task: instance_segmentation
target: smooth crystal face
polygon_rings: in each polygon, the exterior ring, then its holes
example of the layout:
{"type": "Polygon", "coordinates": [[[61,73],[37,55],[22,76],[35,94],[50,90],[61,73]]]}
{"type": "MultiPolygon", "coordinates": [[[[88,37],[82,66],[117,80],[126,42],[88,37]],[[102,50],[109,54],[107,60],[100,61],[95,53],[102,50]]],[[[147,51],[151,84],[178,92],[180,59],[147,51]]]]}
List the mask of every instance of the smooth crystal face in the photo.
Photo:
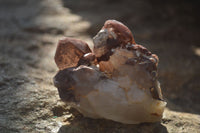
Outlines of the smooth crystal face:
{"type": "Polygon", "coordinates": [[[103,118],[127,124],[135,124],[145,122],[155,122],[161,120],[166,103],[163,99],[161,91],[160,84],[157,79],[157,73],[158,57],[142,46],[135,43],[134,39],[130,30],[123,24],[115,20],[107,20],[98,34],[93,38],[94,46],[93,50],[88,49],[87,43],[70,38],[66,38],[62,41],[59,42],[58,47],[63,46],[62,51],[57,47],[55,62],[60,62],[58,64],[59,71],[54,78],[54,84],[58,89],[60,98],[65,102],[75,108],[86,117],[97,118],[103,118]],[[63,52],[66,48],[67,52],[63,52]],[[74,52],[70,52],[71,48],[74,52]],[[65,57],[65,61],[64,59],[59,57],[65,57]]]}

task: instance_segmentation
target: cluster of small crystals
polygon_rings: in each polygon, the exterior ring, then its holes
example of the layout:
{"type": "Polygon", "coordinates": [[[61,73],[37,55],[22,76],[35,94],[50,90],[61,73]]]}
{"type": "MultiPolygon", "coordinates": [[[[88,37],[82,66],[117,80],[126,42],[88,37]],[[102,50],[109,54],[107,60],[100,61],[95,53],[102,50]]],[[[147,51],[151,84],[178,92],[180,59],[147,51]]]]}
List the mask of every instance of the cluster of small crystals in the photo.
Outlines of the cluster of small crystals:
{"type": "Polygon", "coordinates": [[[136,44],[131,31],[123,24],[115,20],[107,20],[102,28],[93,39],[94,47],[91,51],[88,44],[80,40],[67,37],[59,41],[55,56],[55,61],[59,69],[60,69],[54,78],[54,83],[58,90],[61,99],[81,112],[85,116],[93,118],[103,118],[124,123],[132,124],[144,122],[150,122],[159,121],[162,117],[163,110],[167,103],[163,101],[160,85],[157,79],[157,73],[158,57],[154,54],[153,54],[143,46],[136,44]]]}

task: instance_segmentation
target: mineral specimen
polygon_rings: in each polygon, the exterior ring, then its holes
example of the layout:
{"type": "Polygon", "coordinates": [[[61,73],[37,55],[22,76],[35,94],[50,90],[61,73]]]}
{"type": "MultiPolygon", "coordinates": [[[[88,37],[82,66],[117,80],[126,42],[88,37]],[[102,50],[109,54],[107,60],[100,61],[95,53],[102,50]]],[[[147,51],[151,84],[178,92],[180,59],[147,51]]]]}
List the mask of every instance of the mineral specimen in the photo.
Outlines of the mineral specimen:
{"type": "Polygon", "coordinates": [[[55,61],[59,69],[59,71],[54,78],[54,84],[58,89],[59,95],[62,100],[76,109],[86,117],[110,119],[111,120],[127,124],[135,124],[145,122],[153,122],[160,121],[166,104],[162,97],[160,85],[157,78],[157,73],[158,57],[142,46],[135,43],[132,33],[125,25],[115,20],[107,20],[103,27],[93,39],[94,45],[94,49],[91,50],[86,42],[71,38],[65,38],[59,41],[55,56],[55,61]]]}

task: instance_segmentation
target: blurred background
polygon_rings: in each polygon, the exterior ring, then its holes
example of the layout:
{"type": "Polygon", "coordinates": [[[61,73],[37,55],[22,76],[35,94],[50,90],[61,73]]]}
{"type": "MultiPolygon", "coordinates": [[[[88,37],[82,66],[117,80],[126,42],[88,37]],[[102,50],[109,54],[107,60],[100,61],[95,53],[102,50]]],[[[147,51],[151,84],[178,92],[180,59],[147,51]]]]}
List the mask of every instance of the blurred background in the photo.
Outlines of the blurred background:
{"type": "Polygon", "coordinates": [[[175,0],[171,1],[149,0],[55,0],[0,0],[0,132],[79,132],[126,132],[198,132],[200,125],[200,54],[199,7],[199,0],[175,0]],[[159,65],[159,78],[165,100],[168,102],[164,117],[161,124],[145,124],[132,126],[101,120],[93,120],[81,117],[80,114],[72,115],[68,106],[59,101],[58,93],[52,82],[52,78],[58,70],[54,62],[54,56],[57,42],[61,37],[68,36],[81,39],[92,45],[92,38],[101,28],[107,19],[115,19],[123,23],[130,28],[137,43],[142,45],[149,49],[152,53],[157,54],[160,60],[159,65]]]}

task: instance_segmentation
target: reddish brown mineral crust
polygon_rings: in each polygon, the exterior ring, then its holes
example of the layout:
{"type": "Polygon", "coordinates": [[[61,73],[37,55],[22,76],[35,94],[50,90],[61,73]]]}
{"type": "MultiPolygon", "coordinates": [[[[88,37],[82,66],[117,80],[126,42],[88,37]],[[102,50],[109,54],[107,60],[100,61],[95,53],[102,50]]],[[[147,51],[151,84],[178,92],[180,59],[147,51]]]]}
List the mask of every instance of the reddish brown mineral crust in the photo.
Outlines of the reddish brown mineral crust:
{"type": "Polygon", "coordinates": [[[152,57],[156,60],[155,64],[156,62],[156,68],[158,65],[159,59],[157,55],[153,54],[152,53],[152,57]]]}
{"type": "Polygon", "coordinates": [[[100,69],[99,67],[100,71],[105,72],[109,74],[113,73],[114,69],[111,63],[107,61],[102,61],[99,63],[100,69]]]}
{"type": "Polygon", "coordinates": [[[143,54],[147,56],[151,56],[152,55],[150,51],[146,48],[141,45],[135,44],[133,45],[128,45],[126,46],[128,50],[135,50],[136,52],[136,50],[143,54]]]}
{"type": "Polygon", "coordinates": [[[85,54],[88,53],[92,52],[91,51],[88,45],[88,44],[83,41],[80,40],[67,37],[59,41],[57,48],[56,53],[54,58],[57,65],[60,70],[62,70],[66,68],[73,67],[77,66],[78,63],[80,58],[85,54]]]}
{"type": "Polygon", "coordinates": [[[129,43],[130,44],[136,44],[131,31],[130,31],[128,27],[123,24],[122,23],[115,20],[107,20],[104,25],[103,29],[109,29],[107,30],[114,32],[117,36],[117,40],[121,43],[119,44],[123,46],[129,43]]]}

